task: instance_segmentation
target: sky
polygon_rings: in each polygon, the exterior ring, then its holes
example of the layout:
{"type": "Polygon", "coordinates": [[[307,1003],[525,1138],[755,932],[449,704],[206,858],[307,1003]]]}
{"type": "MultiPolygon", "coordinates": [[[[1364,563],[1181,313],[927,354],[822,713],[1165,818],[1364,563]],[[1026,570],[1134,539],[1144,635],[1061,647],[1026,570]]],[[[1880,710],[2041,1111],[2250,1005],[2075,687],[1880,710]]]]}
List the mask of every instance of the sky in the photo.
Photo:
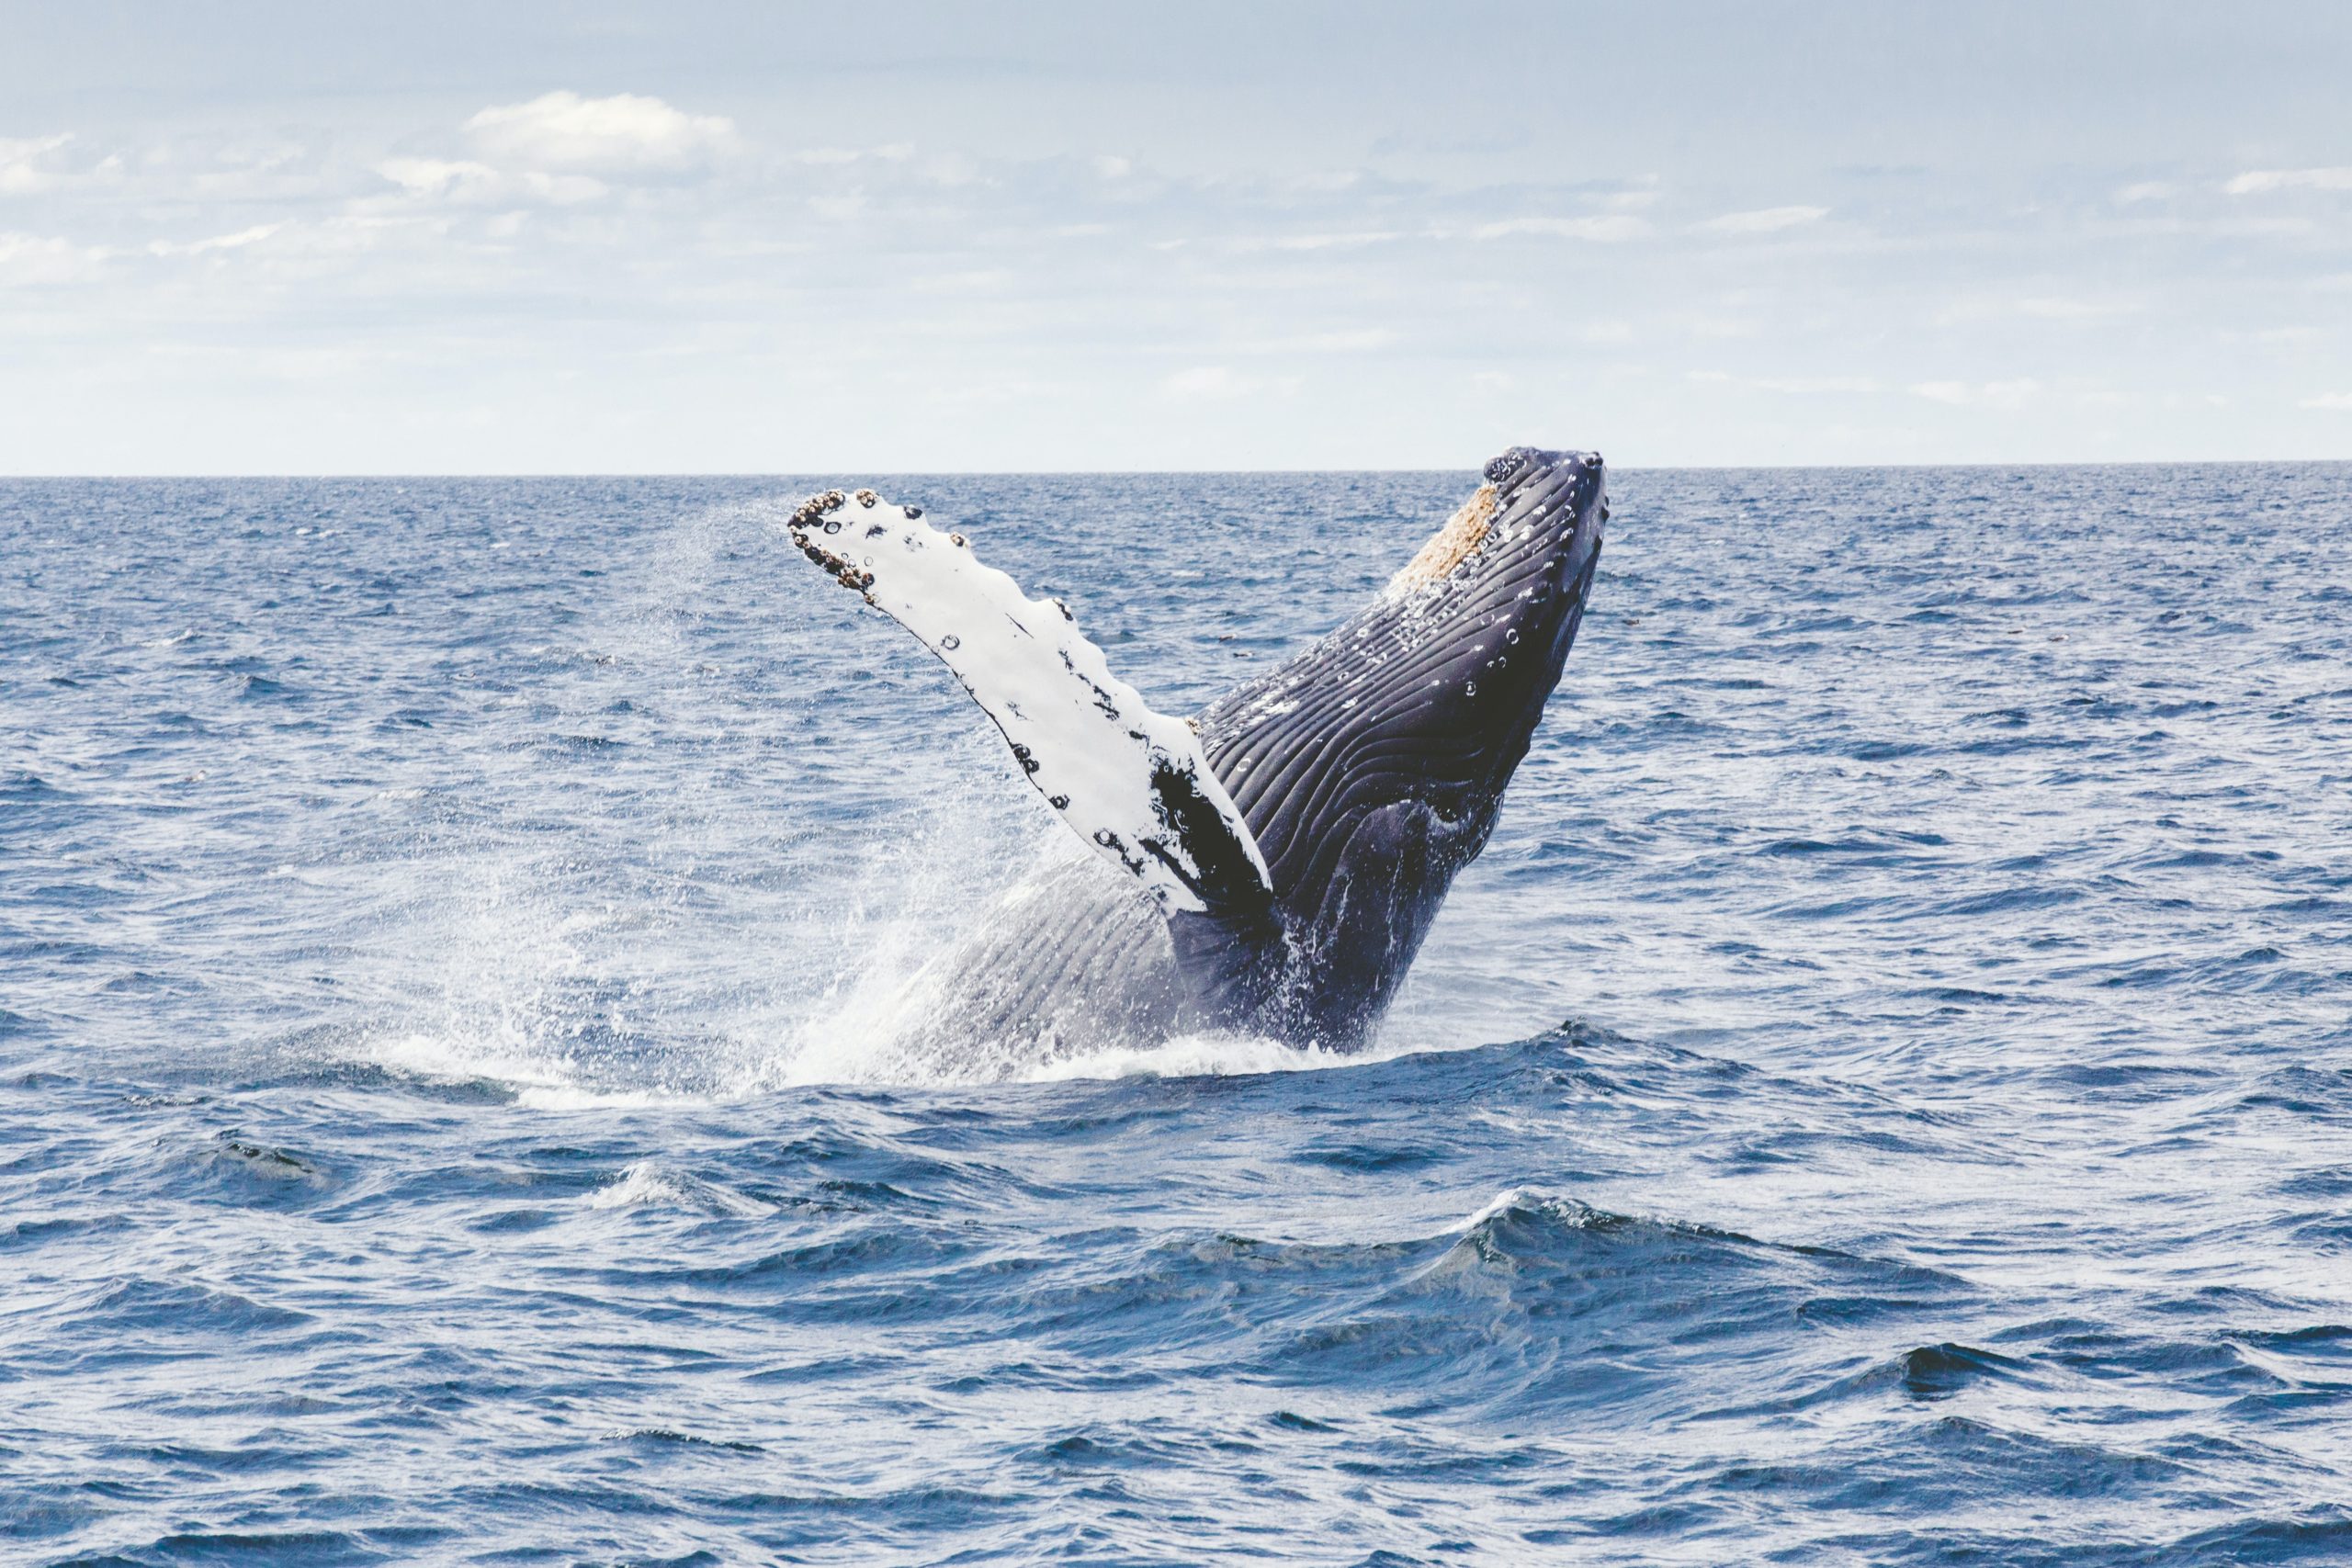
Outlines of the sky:
{"type": "Polygon", "coordinates": [[[2342,458],[2352,446],[2352,5],[2304,4],[0,4],[0,473],[855,472],[1470,467],[1513,442],[1598,448],[1625,466],[2342,458]]]}

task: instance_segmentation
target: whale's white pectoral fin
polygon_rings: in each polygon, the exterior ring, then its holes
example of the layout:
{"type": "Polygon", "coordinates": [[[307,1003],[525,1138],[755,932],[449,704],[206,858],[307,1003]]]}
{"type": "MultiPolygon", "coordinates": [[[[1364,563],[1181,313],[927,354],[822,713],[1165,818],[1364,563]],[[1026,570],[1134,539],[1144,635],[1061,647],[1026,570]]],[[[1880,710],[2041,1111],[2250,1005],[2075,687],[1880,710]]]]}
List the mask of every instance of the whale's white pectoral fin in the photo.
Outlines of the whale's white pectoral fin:
{"type": "Polygon", "coordinates": [[[1150,891],[1165,911],[1250,912],[1271,897],[1271,878],[1248,826],[1207,761],[1188,721],[1159,714],[1118,677],[1057,601],[1029,599],[1006,573],[978,562],[960,534],[942,533],[921,520],[921,509],[889,504],[867,490],[849,496],[836,491],[809,499],[791,517],[792,540],[809,558],[896,619],[946,664],[1005,736],[1029,781],[1074,830],[1150,891]]]}

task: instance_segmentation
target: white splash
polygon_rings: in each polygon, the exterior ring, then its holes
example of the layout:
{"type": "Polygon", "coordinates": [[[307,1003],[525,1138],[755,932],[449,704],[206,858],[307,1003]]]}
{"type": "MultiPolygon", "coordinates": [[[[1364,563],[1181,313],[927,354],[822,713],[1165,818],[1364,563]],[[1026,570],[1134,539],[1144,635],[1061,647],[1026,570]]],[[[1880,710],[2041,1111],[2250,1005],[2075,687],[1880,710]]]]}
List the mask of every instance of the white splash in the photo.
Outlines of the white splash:
{"type": "Polygon", "coordinates": [[[1317,1046],[1296,1046],[1267,1037],[1238,1034],[1204,1033],[1178,1036],[1147,1046],[1112,1048],[1040,1063],[1017,1075],[1022,1082],[1046,1082],[1138,1077],[1245,1077],[1360,1066],[1372,1059],[1362,1055],[1336,1053],[1317,1046]]]}
{"type": "Polygon", "coordinates": [[[498,1042],[482,1038],[415,1032],[379,1036],[360,1042],[354,1054],[358,1059],[420,1081],[456,1085],[492,1084],[511,1091],[516,1103],[529,1109],[556,1111],[649,1109],[699,1100],[708,1096],[657,1086],[592,1088],[590,1067],[575,1055],[522,1041],[498,1042]]]}

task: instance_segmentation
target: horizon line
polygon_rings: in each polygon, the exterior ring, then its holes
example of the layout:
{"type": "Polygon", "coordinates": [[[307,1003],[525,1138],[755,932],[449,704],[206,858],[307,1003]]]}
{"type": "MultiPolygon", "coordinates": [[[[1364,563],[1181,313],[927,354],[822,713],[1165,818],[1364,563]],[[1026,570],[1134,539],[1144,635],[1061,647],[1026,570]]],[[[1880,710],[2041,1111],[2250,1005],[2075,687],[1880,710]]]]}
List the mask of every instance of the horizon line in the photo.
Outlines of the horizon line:
{"type": "MultiPolygon", "coordinates": [[[[1479,464],[1463,466],[1112,468],[847,468],[832,469],[387,470],[101,472],[0,472],[0,483],[40,481],[530,479],[802,479],[831,474],[865,473],[890,479],[953,479],[1032,477],[1231,477],[1366,474],[1399,475],[1476,473],[1479,464]]],[[[1612,471],[1627,473],[1700,472],[1828,472],[2097,468],[2244,468],[2351,465],[2352,457],[2048,460],[1997,460],[1806,463],[1681,463],[1609,465],[1612,471]]]]}

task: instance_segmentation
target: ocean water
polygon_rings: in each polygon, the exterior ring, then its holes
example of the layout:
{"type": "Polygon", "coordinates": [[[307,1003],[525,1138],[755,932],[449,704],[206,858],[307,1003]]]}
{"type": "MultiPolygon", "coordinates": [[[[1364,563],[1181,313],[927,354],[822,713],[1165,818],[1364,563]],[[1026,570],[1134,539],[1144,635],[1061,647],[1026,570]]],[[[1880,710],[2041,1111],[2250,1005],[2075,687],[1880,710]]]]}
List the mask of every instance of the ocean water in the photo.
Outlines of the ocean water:
{"type": "MultiPolygon", "coordinates": [[[[1580,645],[1485,857],[1464,874],[1375,1048],[1353,1059],[1219,1037],[1053,1063],[908,1055],[883,1027],[896,987],[1042,853],[1057,829],[944,670],[792,554],[777,525],[811,479],[5,481],[0,497],[0,1559],[10,1562],[2193,1564],[2352,1562],[2352,467],[1617,472],[1614,522],[1580,645]]],[[[1467,474],[911,478],[891,481],[1035,591],[1062,593],[1125,677],[1176,712],[1301,647],[1385,578],[1467,487],[1467,474]]]]}

